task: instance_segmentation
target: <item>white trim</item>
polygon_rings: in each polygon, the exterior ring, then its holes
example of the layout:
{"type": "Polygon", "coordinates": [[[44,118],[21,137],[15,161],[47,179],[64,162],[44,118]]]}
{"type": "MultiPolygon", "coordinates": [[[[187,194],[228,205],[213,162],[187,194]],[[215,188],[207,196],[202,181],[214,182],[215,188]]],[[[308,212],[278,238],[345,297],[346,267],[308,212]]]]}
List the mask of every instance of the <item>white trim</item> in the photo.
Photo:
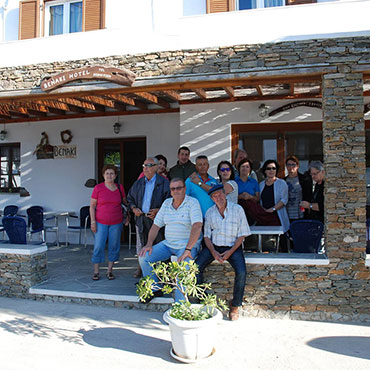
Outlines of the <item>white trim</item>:
{"type": "Polygon", "coordinates": [[[45,252],[47,251],[47,246],[45,245],[33,245],[11,244],[6,244],[6,246],[4,245],[0,246],[0,254],[4,254],[23,255],[33,255],[45,252]]]}
{"type": "MultiPolygon", "coordinates": [[[[102,300],[121,301],[139,303],[139,298],[135,295],[117,295],[94,293],[88,293],[72,291],[67,291],[48,289],[32,288],[28,289],[30,294],[35,294],[66,297],[75,298],[97,299],[102,300]]],[[[153,299],[150,303],[161,303],[170,304],[174,302],[173,298],[168,298],[158,297],[153,299]]]]}
{"type": "Polygon", "coordinates": [[[325,255],[313,254],[254,254],[245,256],[245,260],[246,264],[252,264],[275,265],[329,265],[330,261],[325,255]]]}
{"type": "Polygon", "coordinates": [[[366,256],[365,262],[365,266],[366,266],[370,267],[370,256],[368,253],[366,256]]]}

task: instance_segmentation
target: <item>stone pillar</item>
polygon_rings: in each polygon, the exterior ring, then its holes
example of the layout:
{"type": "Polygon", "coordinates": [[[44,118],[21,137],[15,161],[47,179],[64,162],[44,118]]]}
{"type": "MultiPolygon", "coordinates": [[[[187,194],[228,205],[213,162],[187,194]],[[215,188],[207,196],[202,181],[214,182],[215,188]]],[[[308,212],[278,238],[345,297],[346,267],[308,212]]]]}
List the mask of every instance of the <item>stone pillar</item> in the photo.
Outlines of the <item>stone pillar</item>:
{"type": "Polygon", "coordinates": [[[363,92],[363,77],[361,73],[352,73],[349,65],[339,65],[337,73],[324,75],[322,83],[323,119],[323,142],[324,162],[326,174],[325,189],[326,250],[330,261],[328,276],[332,284],[332,293],[331,304],[338,304],[342,313],[350,312],[360,314],[369,313],[365,298],[370,296],[370,271],[365,265],[366,231],[366,179],[364,105],[363,92]]]}

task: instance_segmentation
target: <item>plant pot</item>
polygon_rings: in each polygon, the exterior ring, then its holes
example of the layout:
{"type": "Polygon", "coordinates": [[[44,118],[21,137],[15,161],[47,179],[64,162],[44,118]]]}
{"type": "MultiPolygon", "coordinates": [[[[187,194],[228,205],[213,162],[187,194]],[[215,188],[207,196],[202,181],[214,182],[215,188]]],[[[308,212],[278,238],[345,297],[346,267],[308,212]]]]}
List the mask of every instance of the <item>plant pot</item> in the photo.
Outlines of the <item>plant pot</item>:
{"type": "Polygon", "coordinates": [[[214,349],[214,344],[216,340],[215,335],[216,324],[218,324],[222,319],[222,315],[220,311],[216,309],[213,310],[213,314],[211,318],[205,320],[189,321],[176,319],[170,316],[171,308],[164,313],[163,317],[170,327],[173,355],[171,351],[172,356],[178,360],[185,362],[195,362],[211,355],[214,349]]]}

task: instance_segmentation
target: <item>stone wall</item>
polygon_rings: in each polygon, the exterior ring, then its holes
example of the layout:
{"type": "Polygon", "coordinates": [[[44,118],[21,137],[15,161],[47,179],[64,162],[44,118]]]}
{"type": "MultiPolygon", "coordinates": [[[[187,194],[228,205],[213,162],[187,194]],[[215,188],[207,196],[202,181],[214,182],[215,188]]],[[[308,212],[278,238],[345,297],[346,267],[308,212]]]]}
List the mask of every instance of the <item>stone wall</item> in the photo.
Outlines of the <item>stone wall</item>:
{"type": "Polygon", "coordinates": [[[47,261],[46,250],[45,252],[29,255],[25,255],[4,253],[0,253],[0,296],[26,297],[29,296],[28,292],[29,288],[47,279],[47,261]]]}
{"type": "Polygon", "coordinates": [[[355,64],[360,65],[370,64],[370,39],[365,37],[351,38],[325,39],[284,42],[259,45],[239,45],[227,47],[171,51],[145,54],[113,56],[80,60],[4,68],[0,68],[0,90],[7,90],[38,87],[42,78],[64,71],[89,65],[101,64],[127,68],[133,72],[139,77],[165,76],[182,74],[187,75],[210,73],[226,73],[242,71],[280,71],[285,74],[284,69],[303,67],[347,65],[355,64]]]}

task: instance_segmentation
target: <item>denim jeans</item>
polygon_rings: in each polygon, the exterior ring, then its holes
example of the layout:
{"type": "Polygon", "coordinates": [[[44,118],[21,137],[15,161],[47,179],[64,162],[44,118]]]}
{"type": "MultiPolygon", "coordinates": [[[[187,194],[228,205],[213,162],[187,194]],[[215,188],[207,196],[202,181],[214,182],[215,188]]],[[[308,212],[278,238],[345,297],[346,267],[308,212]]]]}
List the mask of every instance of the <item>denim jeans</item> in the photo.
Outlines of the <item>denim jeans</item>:
{"type": "MultiPolygon", "coordinates": [[[[147,276],[151,276],[156,282],[158,281],[157,277],[152,273],[152,268],[149,264],[160,261],[164,261],[168,259],[173,255],[179,257],[183,254],[185,250],[185,245],[183,248],[179,249],[172,248],[167,246],[164,241],[154,245],[150,256],[147,251],[144,257],[139,257],[139,261],[141,269],[142,269],[143,277],[147,276]]],[[[200,242],[199,240],[191,250],[191,254],[194,259],[197,255],[199,250],[200,242]]],[[[184,299],[183,294],[176,289],[175,292],[175,301],[177,302],[180,300],[184,299]]],[[[185,261],[189,261],[191,259],[186,257],[185,261]]]]}
{"type": "MultiPolygon", "coordinates": [[[[244,256],[243,251],[241,245],[229,258],[227,261],[231,264],[235,272],[235,276],[234,285],[232,305],[237,307],[242,305],[243,298],[246,279],[246,268],[244,256]]],[[[197,277],[197,283],[203,283],[203,272],[207,265],[211,263],[214,259],[211,253],[208,248],[204,248],[200,253],[195,262],[198,264],[199,269],[199,273],[197,277]]],[[[231,247],[214,246],[217,252],[222,253],[230,249],[231,247]]]]}
{"type": "Polygon", "coordinates": [[[113,225],[105,225],[97,222],[97,232],[95,233],[94,250],[93,249],[92,264],[101,263],[105,262],[105,245],[108,238],[108,262],[114,262],[119,259],[120,245],[120,240],[122,229],[122,223],[117,224],[113,225]]]}

